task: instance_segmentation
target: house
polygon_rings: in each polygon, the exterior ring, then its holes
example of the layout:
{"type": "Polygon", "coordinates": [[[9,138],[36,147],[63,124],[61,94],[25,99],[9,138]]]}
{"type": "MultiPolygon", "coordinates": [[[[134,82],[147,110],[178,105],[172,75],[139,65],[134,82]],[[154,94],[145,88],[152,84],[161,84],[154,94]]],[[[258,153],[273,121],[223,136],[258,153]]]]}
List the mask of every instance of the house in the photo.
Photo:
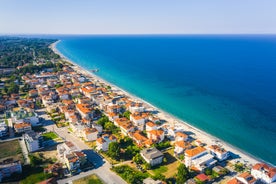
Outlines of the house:
{"type": "Polygon", "coordinates": [[[26,146],[27,147],[29,152],[34,152],[42,148],[42,145],[43,137],[40,136],[40,134],[38,134],[33,131],[30,131],[26,132],[23,136],[26,146]]]}
{"type": "Polygon", "coordinates": [[[12,159],[8,159],[1,162],[0,163],[0,182],[1,182],[3,178],[9,177],[14,173],[22,173],[22,167],[20,161],[15,161],[12,159]]]}
{"type": "Polygon", "coordinates": [[[139,130],[143,131],[144,129],[145,122],[145,118],[142,116],[140,115],[142,114],[135,112],[137,113],[130,114],[130,121],[132,121],[134,125],[134,126],[138,127],[139,130]]]}
{"type": "Polygon", "coordinates": [[[209,179],[209,178],[206,174],[203,173],[199,174],[194,178],[201,183],[207,182],[209,179]]]}
{"type": "Polygon", "coordinates": [[[189,136],[186,134],[182,132],[176,132],[175,135],[175,141],[188,141],[189,136]]]}
{"type": "Polygon", "coordinates": [[[185,153],[183,152],[187,149],[191,149],[192,147],[193,146],[189,143],[184,141],[176,141],[175,144],[174,154],[177,156],[183,153],[185,153]]]}
{"type": "Polygon", "coordinates": [[[164,139],[164,131],[162,130],[152,130],[147,132],[147,136],[148,138],[153,140],[154,142],[159,143],[163,141],[164,139]]]}
{"type": "Polygon", "coordinates": [[[100,150],[105,151],[109,150],[108,149],[109,144],[112,142],[116,142],[117,140],[117,138],[115,136],[106,134],[96,140],[96,150],[100,151],[100,150]]]}
{"type": "Polygon", "coordinates": [[[38,95],[38,91],[34,89],[33,89],[29,91],[29,96],[34,98],[35,97],[39,96],[38,95]]]}
{"type": "Polygon", "coordinates": [[[32,130],[31,123],[27,122],[20,122],[22,123],[18,123],[14,124],[14,128],[16,133],[21,133],[25,132],[30,131],[32,130]]]}
{"type": "Polygon", "coordinates": [[[68,169],[72,172],[78,172],[80,167],[80,161],[78,157],[73,153],[69,153],[71,154],[67,154],[65,157],[65,163],[68,169]]]}
{"type": "Polygon", "coordinates": [[[253,177],[254,175],[254,178],[261,180],[263,182],[268,183],[272,183],[276,181],[276,168],[274,167],[268,166],[267,164],[263,163],[259,163],[255,164],[252,168],[251,173],[253,177]]]}
{"type": "Polygon", "coordinates": [[[0,122],[0,137],[3,137],[8,135],[8,127],[5,122],[0,122]]]}
{"type": "Polygon", "coordinates": [[[252,184],[256,183],[256,179],[249,173],[247,172],[245,172],[241,174],[236,177],[236,178],[238,181],[239,182],[240,182],[244,184],[252,184]]]}
{"type": "Polygon", "coordinates": [[[119,125],[119,126],[121,130],[121,131],[126,137],[130,132],[134,132],[135,127],[129,122],[124,122],[119,125]]]}
{"type": "Polygon", "coordinates": [[[148,138],[143,135],[140,131],[135,131],[134,133],[130,134],[130,137],[135,141],[138,146],[143,146],[148,139],[148,138]]]}
{"type": "Polygon", "coordinates": [[[87,119],[93,119],[93,113],[94,111],[92,107],[88,104],[76,104],[76,109],[80,114],[82,117],[82,118],[87,119]]]}
{"type": "Polygon", "coordinates": [[[230,155],[228,151],[227,152],[224,148],[217,146],[219,145],[212,145],[208,147],[210,154],[212,155],[220,161],[226,160],[230,155]]]}
{"type": "Polygon", "coordinates": [[[110,121],[114,121],[115,119],[119,118],[119,114],[113,112],[109,112],[107,115],[107,117],[108,117],[110,121]]]}
{"type": "Polygon", "coordinates": [[[101,151],[99,150],[106,151],[108,150],[108,145],[109,145],[107,141],[104,140],[106,139],[104,139],[101,137],[97,139],[96,142],[96,150],[101,151]]]}
{"type": "Polygon", "coordinates": [[[98,132],[97,129],[93,128],[85,128],[83,131],[83,138],[87,141],[93,141],[97,139],[98,132]]]}
{"type": "Polygon", "coordinates": [[[185,150],[185,164],[187,167],[191,167],[196,170],[201,171],[215,164],[216,162],[216,160],[214,160],[212,155],[208,153],[206,149],[202,147],[196,147],[191,149],[185,150]]]}
{"type": "Polygon", "coordinates": [[[78,151],[77,147],[71,142],[69,141],[64,142],[66,143],[58,144],[57,146],[57,150],[58,156],[61,160],[65,158],[66,155],[71,153],[75,151],[78,151]]]}
{"type": "Polygon", "coordinates": [[[154,147],[152,148],[146,148],[140,151],[140,155],[144,158],[144,160],[152,166],[154,166],[162,163],[163,159],[164,156],[162,152],[161,152],[157,149],[154,147]]]}
{"type": "Polygon", "coordinates": [[[35,112],[26,110],[27,109],[19,108],[14,108],[12,112],[11,111],[11,116],[14,123],[20,123],[24,121],[25,122],[30,122],[32,126],[38,126],[42,124],[40,122],[39,119],[38,115],[35,112]]]}
{"type": "Polygon", "coordinates": [[[146,124],[146,131],[157,130],[157,125],[151,121],[148,121],[146,124]]]}

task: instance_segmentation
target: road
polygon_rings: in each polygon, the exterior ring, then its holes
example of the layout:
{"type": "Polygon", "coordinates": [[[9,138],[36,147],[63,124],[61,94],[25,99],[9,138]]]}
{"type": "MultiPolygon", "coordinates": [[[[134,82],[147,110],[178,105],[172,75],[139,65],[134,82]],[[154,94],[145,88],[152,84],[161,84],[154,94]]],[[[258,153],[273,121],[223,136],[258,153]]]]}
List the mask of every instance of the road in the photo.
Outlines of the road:
{"type": "Polygon", "coordinates": [[[111,165],[89,147],[82,141],[70,133],[68,133],[68,129],[67,127],[61,128],[57,128],[55,124],[48,120],[47,119],[46,115],[43,117],[47,120],[43,122],[45,128],[49,131],[53,131],[57,133],[60,137],[67,141],[71,141],[74,144],[82,151],[87,155],[87,158],[95,167],[96,168],[86,172],[83,172],[78,175],[61,180],[58,181],[59,184],[62,184],[69,183],[74,180],[93,174],[97,174],[105,183],[110,184],[126,184],[126,182],[120,177],[114,173],[115,172],[110,171],[111,165]]]}

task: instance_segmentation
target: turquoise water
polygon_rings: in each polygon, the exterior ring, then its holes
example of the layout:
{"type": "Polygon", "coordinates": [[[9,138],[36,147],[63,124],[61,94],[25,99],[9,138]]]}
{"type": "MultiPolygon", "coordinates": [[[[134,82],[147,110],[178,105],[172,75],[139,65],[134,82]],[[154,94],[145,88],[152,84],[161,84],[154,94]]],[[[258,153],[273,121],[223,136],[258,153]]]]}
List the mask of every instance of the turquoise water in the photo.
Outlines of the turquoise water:
{"type": "Polygon", "coordinates": [[[195,35],[181,36],[152,36],[60,36],[61,42],[56,46],[59,51],[74,62],[87,69],[99,68],[101,70],[96,74],[104,79],[148,101],[154,105],[188,122],[192,125],[209,133],[251,154],[272,164],[276,165],[276,75],[276,36],[271,35],[267,36],[222,35],[218,36],[195,35]]]}

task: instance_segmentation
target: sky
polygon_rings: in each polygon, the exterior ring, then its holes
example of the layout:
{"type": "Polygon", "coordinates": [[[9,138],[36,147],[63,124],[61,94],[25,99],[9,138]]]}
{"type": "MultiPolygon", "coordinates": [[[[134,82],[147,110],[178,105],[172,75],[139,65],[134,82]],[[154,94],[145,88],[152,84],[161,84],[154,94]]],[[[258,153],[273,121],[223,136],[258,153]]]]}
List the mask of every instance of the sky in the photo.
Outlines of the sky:
{"type": "Polygon", "coordinates": [[[276,34],[276,0],[135,0],[35,0],[0,0],[0,34],[276,34]]]}

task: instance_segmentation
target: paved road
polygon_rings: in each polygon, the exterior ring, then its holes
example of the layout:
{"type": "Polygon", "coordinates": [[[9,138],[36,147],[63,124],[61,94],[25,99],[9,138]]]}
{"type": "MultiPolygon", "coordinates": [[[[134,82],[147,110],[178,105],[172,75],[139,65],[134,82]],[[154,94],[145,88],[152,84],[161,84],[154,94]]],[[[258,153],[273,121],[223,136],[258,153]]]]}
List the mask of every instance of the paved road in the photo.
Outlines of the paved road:
{"type": "Polygon", "coordinates": [[[30,164],[30,160],[28,156],[28,151],[25,143],[23,138],[20,140],[19,141],[20,145],[22,149],[22,151],[24,158],[24,162],[25,160],[24,164],[26,165],[30,164]]]}
{"type": "Polygon", "coordinates": [[[45,118],[47,120],[43,122],[45,128],[49,131],[53,131],[55,132],[66,141],[70,141],[73,143],[81,150],[87,155],[87,158],[95,167],[96,168],[86,172],[83,172],[78,175],[58,181],[59,184],[62,184],[69,183],[74,180],[78,179],[91,174],[97,174],[105,183],[110,184],[126,184],[126,182],[120,177],[110,170],[111,166],[108,162],[104,160],[101,156],[96,153],[90,148],[82,141],[70,133],[68,133],[68,131],[67,127],[62,128],[58,128],[50,121],[45,118]]]}

